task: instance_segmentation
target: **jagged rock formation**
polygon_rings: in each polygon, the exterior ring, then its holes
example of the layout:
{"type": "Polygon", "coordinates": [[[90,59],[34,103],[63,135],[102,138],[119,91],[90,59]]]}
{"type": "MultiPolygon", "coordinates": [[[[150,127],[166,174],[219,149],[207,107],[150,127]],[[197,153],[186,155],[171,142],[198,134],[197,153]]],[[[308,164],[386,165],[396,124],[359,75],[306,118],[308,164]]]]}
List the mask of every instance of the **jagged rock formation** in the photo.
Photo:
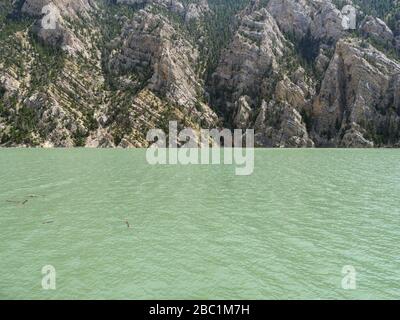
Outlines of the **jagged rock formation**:
{"type": "Polygon", "coordinates": [[[188,22],[192,20],[196,20],[199,19],[210,12],[210,8],[209,8],[207,0],[200,0],[197,2],[188,4],[185,15],[185,20],[188,22]]]}
{"type": "Polygon", "coordinates": [[[117,4],[140,5],[145,6],[158,5],[164,7],[172,12],[182,16],[186,22],[199,19],[205,15],[210,12],[207,0],[199,0],[189,3],[176,0],[116,0],[117,4]]]}
{"type": "Polygon", "coordinates": [[[285,38],[272,16],[264,7],[240,17],[240,25],[231,44],[224,53],[221,63],[213,77],[216,100],[215,104],[223,106],[224,113],[233,116],[233,126],[241,128],[254,127],[257,136],[256,143],[260,146],[285,146],[292,147],[313,146],[312,141],[308,139],[307,131],[299,113],[307,104],[306,96],[310,94],[311,88],[305,83],[304,70],[299,68],[293,72],[289,72],[287,62],[283,57],[291,54],[292,46],[285,38]],[[277,104],[266,103],[264,99],[273,99],[277,104]],[[274,131],[271,125],[282,128],[274,131]],[[290,134],[296,132],[296,137],[302,136],[298,139],[290,134]],[[270,116],[274,119],[271,123],[270,116]]]}
{"type": "Polygon", "coordinates": [[[93,9],[95,6],[94,2],[90,0],[77,0],[73,1],[61,0],[27,0],[23,3],[21,11],[28,14],[37,16],[41,16],[43,12],[43,8],[47,5],[51,4],[58,8],[60,12],[63,16],[78,18],[78,15],[89,17],[85,13],[93,9]]]}
{"type": "Polygon", "coordinates": [[[301,37],[306,35],[310,31],[312,36],[317,39],[338,40],[344,33],[342,22],[343,17],[341,12],[331,1],[321,0],[270,0],[268,6],[268,11],[272,14],[283,31],[287,32],[291,32],[301,37]]]}
{"type": "Polygon", "coordinates": [[[149,73],[150,78],[146,87],[166,96],[171,101],[183,106],[193,107],[203,90],[194,70],[198,59],[198,50],[191,43],[180,36],[178,31],[166,18],[159,14],[154,14],[145,10],[141,10],[134,19],[126,24],[114,45],[118,49],[114,49],[109,61],[109,69],[118,75],[125,75],[132,71],[140,74],[149,73]]]}
{"type": "Polygon", "coordinates": [[[300,114],[296,109],[292,107],[287,103],[277,103],[273,102],[267,103],[263,101],[260,112],[255,122],[255,140],[256,146],[269,147],[313,147],[314,143],[309,137],[306,127],[300,114]]]}
{"type": "MultiPolygon", "coordinates": [[[[284,55],[286,42],[275,21],[266,9],[263,8],[241,18],[241,23],[235,35],[233,40],[222,56],[221,62],[213,76],[215,95],[218,99],[215,103],[223,106],[223,111],[227,113],[232,113],[235,106],[240,97],[245,95],[257,99],[261,96],[267,95],[270,80],[267,74],[270,73],[278,72],[279,64],[278,60],[284,55]]],[[[257,101],[251,101],[249,104],[254,105],[257,101]]]]}
{"type": "Polygon", "coordinates": [[[67,1],[63,0],[27,0],[22,4],[21,12],[36,17],[44,17],[37,20],[32,30],[43,43],[54,47],[58,46],[70,54],[75,54],[78,52],[84,52],[86,48],[84,44],[85,40],[81,40],[71,29],[71,23],[66,20],[73,21],[79,19],[92,19],[88,13],[96,8],[95,3],[90,0],[67,1]]]}
{"type": "Polygon", "coordinates": [[[381,19],[370,16],[367,16],[361,24],[360,29],[363,35],[367,37],[373,38],[376,42],[381,42],[384,44],[392,44],[394,40],[394,36],[393,32],[381,19]]]}
{"type": "Polygon", "coordinates": [[[394,143],[398,141],[400,120],[399,114],[400,108],[399,82],[400,76],[400,65],[389,59],[382,53],[370,46],[362,49],[360,40],[348,40],[339,40],[336,46],[336,51],[323,80],[320,92],[313,106],[313,112],[315,123],[314,130],[319,134],[315,135],[318,142],[324,145],[363,146],[368,145],[372,146],[377,139],[389,139],[385,143],[394,143]]]}
{"type": "Polygon", "coordinates": [[[208,0],[30,0],[20,1],[4,0],[0,5],[0,146],[78,147],[147,147],[146,134],[150,128],[168,129],[168,120],[178,120],[181,127],[208,128],[254,128],[256,146],[263,147],[362,147],[400,146],[400,11],[383,12],[378,18],[362,1],[354,1],[359,15],[356,30],[345,30],[343,26],[344,15],[338,3],[349,4],[353,1],[308,0],[233,0],[224,2],[208,0]]]}

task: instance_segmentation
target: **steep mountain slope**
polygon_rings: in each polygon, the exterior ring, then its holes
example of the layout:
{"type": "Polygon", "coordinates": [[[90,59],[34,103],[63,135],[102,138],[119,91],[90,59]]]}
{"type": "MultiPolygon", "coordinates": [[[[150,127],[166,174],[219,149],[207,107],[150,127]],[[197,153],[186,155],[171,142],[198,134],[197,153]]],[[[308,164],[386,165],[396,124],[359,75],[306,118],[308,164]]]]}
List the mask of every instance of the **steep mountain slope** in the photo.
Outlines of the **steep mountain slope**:
{"type": "Polygon", "coordinates": [[[46,30],[38,17],[43,1],[28,0],[21,6],[19,15],[5,22],[13,27],[2,42],[1,49],[3,53],[0,66],[0,85],[2,92],[0,139],[4,145],[87,146],[142,146],[146,144],[145,137],[148,130],[154,127],[164,127],[169,119],[181,120],[182,125],[198,126],[202,123],[214,123],[217,118],[207,105],[196,99],[202,89],[192,68],[195,48],[186,40],[180,37],[178,32],[171,25],[167,26],[168,20],[162,14],[150,12],[155,8],[142,9],[126,7],[120,8],[107,3],[80,1],[71,7],[67,0],[54,3],[62,13],[57,19],[57,28],[46,30]],[[135,61],[134,55],[125,57],[124,52],[132,53],[136,50],[141,68],[126,63],[135,61]],[[149,32],[134,33],[140,38],[131,38],[130,29],[146,27],[149,32]],[[188,100],[179,101],[178,94],[189,95],[188,100]],[[175,45],[182,40],[179,58],[175,45]],[[190,105],[182,106],[190,100],[190,105]],[[164,100],[155,95],[159,93],[164,100]],[[169,92],[172,99],[167,99],[169,92]],[[147,61],[143,56],[148,54],[147,61]]]}
{"type": "Polygon", "coordinates": [[[41,146],[136,147],[147,146],[146,135],[150,128],[168,129],[168,120],[178,120],[180,127],[209,128],[255,128],[257,146],[274,147],[291,147],[334,146],[347,147],[400,146],[400,13],[397,1],[263,0],[44,0],[3,0],[0,6],[0,144],[4,146],[41,146]],[[342,7],[352,2],[357,10],[357,30],[344,30],[342,7]]]}

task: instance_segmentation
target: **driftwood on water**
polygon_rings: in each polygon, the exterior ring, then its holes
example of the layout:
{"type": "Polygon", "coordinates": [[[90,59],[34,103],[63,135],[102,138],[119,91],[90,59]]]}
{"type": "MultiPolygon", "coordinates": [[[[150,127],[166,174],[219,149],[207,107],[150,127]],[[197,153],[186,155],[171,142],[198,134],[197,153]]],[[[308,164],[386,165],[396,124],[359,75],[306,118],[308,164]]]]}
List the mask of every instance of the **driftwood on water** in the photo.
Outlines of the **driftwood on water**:
{"type": "Polygon", "coordinates": [[[6,202],[11,203],[22,205],[25,205],[28,201],[28,199],[26,199],[22,201],[12,200],[6,200],[6,202]]]}
{"type": "MultiPolygon", "coordinates": [[[[20,205],[25,205],[29,200],[30,199],[25,199],[23,200],[6,200],[6,202],[11,203],[17,204],[20,205]]],[[[27,195],[26,198],[33,198],[44,197],[44,195],[36,194],[29,194],[31,195],[27,195]]]]}

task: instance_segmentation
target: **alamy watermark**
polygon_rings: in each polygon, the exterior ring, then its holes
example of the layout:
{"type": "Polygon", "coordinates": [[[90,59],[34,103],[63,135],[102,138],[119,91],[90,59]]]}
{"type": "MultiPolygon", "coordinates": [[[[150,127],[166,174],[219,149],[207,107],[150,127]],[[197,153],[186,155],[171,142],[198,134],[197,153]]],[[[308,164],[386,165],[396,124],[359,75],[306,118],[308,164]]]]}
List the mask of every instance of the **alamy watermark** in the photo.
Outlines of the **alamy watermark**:
{"type": "Polygon", "coordinates": [[[236,129],[232,131],[228,129],[205,129],[197,130],[190,128],[186,128],[178,133],[178,126],[176,121],[170,121],[168,136],[162,129],[151,129],[147,134],[146,140],[152,145],[147,149],[146,156],[147,162],[152,165],[175,165],[179,164],[184,165],[216,165],[220,164],[231,165],[236,165],[235,171],[236,175],[251,175],[254,170],[254,129],[247,129],[244,134],[242,129],[236,129]],[[245,147],[242,145],[245,140],[245,147]]]}
{"type": "Polygon", "coordinates": [[[357,26],[357,13],[355,7],[354,7],[351,5],[347,5],[343,7],[341,12],[342,14],[342,26],[344,30],[355,30],[357,26]]]}
{"type": "Polygon", "coordinates": [[[50,3],[44,6],[41,11],[44,16],[43,17],[41,21],[41,25],[43,29],[48,30],[56,30],[57,28],[58,23],[61,16],[60,11],[56,5],[50,2],[50,3]]]}
{"type": "Polygon", "coordinates": [[[45,267],[44,265],[41,271],[43,276],[41,281],[42,289],[47,290],[55,290],[56,288],[56,269],[51,265],[46,265],[45,267]]]}
{"type": "Polygon", "coordinates": [[[342,268],[342,274],[343,276],[341,284],[343,290],[356,290],[357,288],[357,275],[356,268],[351,265],[347,265],[342,268]]]}

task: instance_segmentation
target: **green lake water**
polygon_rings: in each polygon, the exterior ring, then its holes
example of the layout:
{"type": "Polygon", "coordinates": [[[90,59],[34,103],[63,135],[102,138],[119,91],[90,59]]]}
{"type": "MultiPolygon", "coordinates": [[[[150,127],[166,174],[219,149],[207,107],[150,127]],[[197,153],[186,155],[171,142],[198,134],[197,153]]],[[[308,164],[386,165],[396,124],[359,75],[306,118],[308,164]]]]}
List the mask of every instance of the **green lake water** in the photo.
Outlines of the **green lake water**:
{"type": "Polygon", "coordinates": [[[145,150],[68,150],[2,149],[0,155],[0,299],[308,299],[355,299],[400,298],[400,150],[256,150],[254,175],[249,176],[235,176],[233,166],[151,166],[146,163],[145,150]],[[342,285],[342,267],[352,265],[357,271],[356,290],[343,290],[342,285]],[[51,264],[56,270],[56,290],[43,290],[41,268],[51,264]],[[129,221],[131,228],[127,227],[125,220],[129,221]]]}

